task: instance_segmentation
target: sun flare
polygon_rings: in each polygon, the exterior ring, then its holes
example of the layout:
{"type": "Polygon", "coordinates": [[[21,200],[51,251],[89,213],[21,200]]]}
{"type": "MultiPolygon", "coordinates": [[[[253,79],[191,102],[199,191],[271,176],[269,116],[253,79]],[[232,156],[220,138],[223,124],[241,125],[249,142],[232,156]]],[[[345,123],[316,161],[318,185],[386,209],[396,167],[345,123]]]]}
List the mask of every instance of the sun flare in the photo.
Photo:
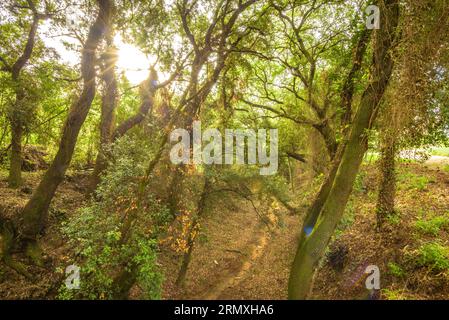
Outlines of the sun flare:
{"type": "Polygon", "coordinates": [[[120,72],[124,72],[127,79],[134,85],[138,84],[145,80],[148,76],[149,67],[153,59],[145,54],[136,47],[123,41],[120,35],[118,35],[114,38],[114,42],[118,49],[118,57],[117,66],[120,72]]]}

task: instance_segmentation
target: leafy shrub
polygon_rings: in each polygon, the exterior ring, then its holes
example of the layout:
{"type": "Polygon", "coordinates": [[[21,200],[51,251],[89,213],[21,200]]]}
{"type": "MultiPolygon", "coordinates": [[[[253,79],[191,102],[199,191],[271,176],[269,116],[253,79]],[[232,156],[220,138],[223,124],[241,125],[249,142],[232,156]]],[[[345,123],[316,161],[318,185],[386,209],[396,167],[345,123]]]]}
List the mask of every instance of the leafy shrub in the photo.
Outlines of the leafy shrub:
{"type": "Polygon", "coordinates": [[[443,166],[443,171],[448,172],[449,174],[449,164],[447,164],[443,166]]]}
{"type": "Polygon", "coordinates": [[[354,185],[353,187],[354,191],[360,193],[366,191],[366,186],[365,184],[366,172],[362,170],[357,174],[355,181],[354,180],[354,185]]]}
{"type": "Polygon", "coordinates": [[[384,295],[386,300],[406,300],[405,295],[404,297],[403,291],[399,290],[382,289],[382,295],[384,295]]]}
{"type": "Polygon", "coordinates": [[[392,213],[387,215],[386,219],[389,224],[394,225],[399,225],[401,221],[401,213],[398,211],[396,210],[392,213]]]}
{"type": "Polygon", "coordinates": [[[389,262],[388,265],[388,272],[392,275],[396,277],[401,278],[405,276],[405,272],[401,266],[393,262],[389,262]]]}
{"type": "Polygon", "coordinates": [[[445,216],[438,216],[428,220],[419,220],[415,222],[415,228],[419,231],[425,234],[431,234],[437,236],[440,231],[440,229],[445,227],[449,225],[449,217],[445,216]]]}
{"type": "Polygon", "coordinates": [[[114,290],[114,280],[121,271],[129,269],[131,265],[137,265],[136,278],[137,282],[143,291],[144,298],[153,299],[160,298],[162,275],[156,265],[157,237],[164,229],[169,218],[169,211],[149,192],[145,192],[142,200],[135,197],[138,193],[139,177],[143,175],[149,150],[142,141],[125,137],[114,148],[113,160],[97,189],[97,200],[92,200],[80,210],[78,215],[63,225],[63,231],[68,237],[77,254],[80,258],[80,290],[67,290],[63,284],[61,288],[59,297],[63,299],[79,298],[96,299],[108,299],[113,298],[114,290]],[[136,216],[135,222],[128,229],[126,223],[126,217],[132,214],[136,216]]]}
{"type": "Polygon", "coordinates": [[[418,256],[416,261],[419,266],[425,266],[435,271],[443,271],[449,269],[449,249],[446,247],[436,242],[432,242],[434,243],[429,243],[425,244],[419,248],[418,252],[418,256]]]}
{"type": "Polygon", "coordinates": [[[404,173],[399,175],[398,178],[398,184],[400,189],[407,189],[405,190],[415,189],[421,191],[426,190],[427,186],[431,181],[428,177],[424,176],[422,176],[411,173],[407,172],[409,173],[404,173]]]}

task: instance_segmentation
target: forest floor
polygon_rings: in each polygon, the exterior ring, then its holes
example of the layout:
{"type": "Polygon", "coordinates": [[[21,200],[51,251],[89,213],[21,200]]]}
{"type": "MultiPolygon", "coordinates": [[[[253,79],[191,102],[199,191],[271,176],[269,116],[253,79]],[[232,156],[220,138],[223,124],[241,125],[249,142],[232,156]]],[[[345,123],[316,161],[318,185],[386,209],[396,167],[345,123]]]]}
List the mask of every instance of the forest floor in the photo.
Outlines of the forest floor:
{"type": "MultiPolygon", "coordinates": [[[[398,166],[397,214],[388,218],[388,222],[384,231],[380,233],[375,230],[375,209],[377,184],[375,164],[365,164],[359,175],[343,219],[315,278],[312,299],[367,299],[368,292],[364,287],[365,268],[369,265],[376,265],[380,268],[381,299],[449,299],[449,157],[436,161],[429,161],[424,164],[414,163],[403,163],[398,166]],[[336,256],[342,264],[337,268],[331,258],[336,256]]],[[[164,247],[159,255],[159,263],[164,273],[165,279],[163,299],[285,299],[289,270],[295,251],[302,213],[294,217],[280,209],[275,214],[277,218],[270,222],[262,222],[251,206],[242,200],[229,203],[210,212],[204,222],[194,251],[185,286],[181,289],[175,287],[174,282],[179,267],[180,255],[164,247]]],[[[73,258],[73,250],[69,248],[60,232],[61,221],[70,218],[84,202],[83,193],[86,177],[83,173],[72,173],[61,185],[52,204],[49,216],[49,227],[43,237],[46,264],[42,267],[28,266],[29,272],[35,276],[35,280],[28,280],[11,269],[0,266],[0,299],[54,298],[64,276],[63,270],[73,258]]],[[[0,175],[0,208],[18,208],[26,202],[32,189],[36,186],[42,173],[25,173],[25,187],[17,190],[7,189],[6,172],[2,171],[0,175]]],[[[27,263],[26,258],[18,255],[14,258],[27,263]]],[[[303,185],[304,191],[309,186],[303,185]]]]}
{"type": "MultiPolygon", "coordinates": [[[[379,266],[381,277],[381,299],[449,299],[449,158],[436,159],[432,157],[425,164],[413,163],[402,163],[398,168],[397,214],[389,218],[384,231],[380,233],[375,230],[375,207],[377,191],[376,165],[365,165],[362,169],[343,218],[328,252],[328,257],[343,246],[342,268],[334,268],[328,258],[324,258],[315,279],[311,299],[367,299],[369,293],[365,286],[365,268],[369,265],[379,266]],[[443,252],[438,251],[439,245],[443,248],[443,252]],[[435,264],[444,266],[439,270],[435,264]]],[[[166,256],[161,262],[166,272],[165,298],[172,299],[180,298],[191,299],[203,298],[210,299],[286,299],[289,271],[296,247],[301,217],[280,213],[280,223],[269,228],[259,220],[257,215],[249,208],[243,211],[247,206],[243,204],[233,207],[214,211],[203,227],[206,239],[195,249],[184,289],[180,290],[173,285],[177,270],[173,257],[166,256]]]]}
{"type": "MultiPolygon", "coordinates": [[[[55,297],[63,280],[65,267],[72,264],[73,252],[62,235],[60,229],[62,222],[74,215],[85,199],[83,192],[86,184],[87,175],[80,173],[70,173],[59,187],[50,207],[48,227],[38,242],[42,245],[44,265],[40,267],[30,263],[27,257],[21,254],[14,254],[14,259],[27,265],[28,272],[35,277],[29,280],[0,263],[0,299],[45,299],[55,297]]],[[[37,186],[44,172],[24,172],[24,185],[19,189],[10,189],[7,185],[7,171],[0,171],[0,210],[10,213],[14,213],[25,205],[27,200],[31,197],[32,190],[37,186]]]]}

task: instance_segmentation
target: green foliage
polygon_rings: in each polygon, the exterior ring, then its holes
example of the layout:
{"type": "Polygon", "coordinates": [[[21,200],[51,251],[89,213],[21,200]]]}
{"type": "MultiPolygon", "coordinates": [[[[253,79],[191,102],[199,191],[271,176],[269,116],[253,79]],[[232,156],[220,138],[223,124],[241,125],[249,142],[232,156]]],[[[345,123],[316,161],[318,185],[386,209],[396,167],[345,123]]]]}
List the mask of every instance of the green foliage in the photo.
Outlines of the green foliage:
{"type": "Polygon", "coordinates": [[[363,159],[363,163],[368,164],[374,163],[379,160],[380,156],[379,152],[373,151],[370,151],[366,152],[363,159]]]}
{"type": "Polygon", "coordinates": [[[427,177],[423,176],[418,176],[412,183],[412,188],[414,188],[420,191],[422,191],[426,189],[428,182],[429,184],[429,180],[427,177]]]}
{"type": "Polygon", "coordinates": [[[449,164],[446,164],[443,168],[444,171],[449,173],[449,164]]]}
{"type": "Polygon", "coordinates": [[[432,270],[437,271],[442,271],[449,270],[449,247],[444,246],[437,242],[430,242],[432,243],[427,243],[421,246],[418,250],[418,254],[416,258],[416,262],[418,266],[423,266],[427,267],[432,270]]]}
{"type": "Polygon", "coordinates": [[[395,212],[387,215],[386,219],[389,224],[392,225],[399,225],[399,224],[401,221],[401,215],[399,211],[395,210],[395,212]]]}
{"type": "Polygon", "coordinates": [[[60,298],[109,299],[113,297],[114,289],[114,279],[123,268],[130,268],[131,264],[137,264],[137,281],[143,292],[143,298],[152,299],[160,298],[162,275],[156,264],[157,238],[164,228],[169,218],[169,210],[149,192],[145,193],[144,199],[136,199],[138,181],[137,177],[142,176],[150,152],[148,144],[134,136],[121,139],[116,145],[113,156],[114,162],[104,176],[96,194],[97,200],[93,200],[80,210],[76,217],[64,224],[63,231],[68,237],[70,242],[80,257],[81,277],[81,289],[68,291],[63,285],[61,289],[60,298]],[[126,217],[131,214],[136,215],[138,223],[132,225],[131,229],[127,229],[124,223],[126,217]]]}
{"type": "Polygon", "coordinates": [[[263,177],[263,187],[261,191],[262,198],[264,194],[272,195],[281,203],[289,203],[291,200],[288,190],[288,183],[285,178],[276,175],[271,177],[263,177]]]}
{"type": "Polygon", "coordinates": [[[403,291],[399,290],[388,289],[384,288],[386,289],[382,289],[382,295],[384,295],[386,300],[406,300],[405,295],[404,297],[403,291]]]}
{"type": "Polygon", "coordinates": [[[362,170],[360,170],[355,179],[353,189],[354,191],[360,193],[365,191],[366,190],[365,181],[366,176],[366,172],[362,170]]]}
{"type": "Polygon", "coordinates": [[[410,172],[406,172],[398,175],[398,188],[408,190],[415,189],[419,191],[422,191],[427,189],[427,185],[432,180],[425,176],[419,175],[410,172]]]}
{"type": "Polygon", "coordinates": [[[354,223],[355,217],[354,201],[351,196],[346,206],[344,214],[338,225],[336,229],[336,237],[338,237],[348,228],[354,223]]]}
{"type": "Polygon", "coordinates": [[[405,272],[403,268],[399,265],[393,262],[389,262],[387,266],[388,266],[388,272],[392,275],[396,277],[400,278],[404,277],[406,273],[405,272]]]}
{"type": "Polygon", "coordinates": [[[430,234],[435,236],[438,235],[442,227],[443,228],[449,226],[449,216],[445,215],[441,216],[437,216],[427,220],[421,219],[415,222],[415,228],[420,232],[424,234],[430,234]]]}
{"type": "Polygon", "coordinates": [[[449,147],[436,147],[431,149],[431,155],[440,156],[449,157],[449,147]]]}

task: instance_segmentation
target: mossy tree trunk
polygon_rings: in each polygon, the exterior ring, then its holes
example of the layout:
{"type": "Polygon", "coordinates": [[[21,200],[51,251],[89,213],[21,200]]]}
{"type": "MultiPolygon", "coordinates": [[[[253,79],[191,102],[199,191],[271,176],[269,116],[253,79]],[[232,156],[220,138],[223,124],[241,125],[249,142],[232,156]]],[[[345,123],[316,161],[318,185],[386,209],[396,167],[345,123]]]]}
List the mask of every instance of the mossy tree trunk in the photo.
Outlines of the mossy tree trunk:
{"type": "Polygon", "coordinates": [[[26,240],[33,241],[46,224],[48,208],[57,188],[63,179],[72,157],[80,129],[86,118],[96,91],[95,72],[96,50],[105,33],[108,24],[111,17],[113,6],[113,2],[109,0],[98,0],[99,8],[98,14],[94,23],[90,28],[82,53],[81,70],[83,81],[83,89],[80,96],[72,105],[65,122],[60,142],[59,148],[52,163],[34,192],[31,198],[25,206],[21,213],[22,217],[22,222],[19,227],[21,236],[26,240]]]}
{"type": "Polygon", "coordinates": [[[11,152],[9,173],[8,180],[8,185],[12,188],[16,188],[22,185],[22,177],[21,173],[22,161],[22,143],[23,127],[21,119],[17,115],[12,115],[10,120],[11,132],[11,152]]]}
{"type": "Polygon", "coordinates": [[[100,181],[100,174],[104,171],[107,166],[107,154],[112,142],[112,138],[115,120],[115,112],[118,101],[118,87],[116,74],[117,50],[113,44],[113,39],[114,33],[111,25],[106,36],[107,48],[103,55],[102,79],[104,84],[104,89],[101,106],[100,129],[100,141],[99,150],[96,158],[95,165],[90,188],[90,192],[94,190],[100,181]]]}
{"type": "Polygon", "coordinates": [[[379,192],[378,196],[376,209],[377,219],[377,228],[380,230],[387,217],[394,213],[395,203],[396,180],[395,165],[396,145],[394,137],[390,136],[385,138],[381,150],[381,154],[379,166],[380,176],[379,192]]]}
{"type": "Polygon", "coordinates": [[[318,214],[315,222],[306,230],[302,228],[296,255],[294,259],[290,275],[288,293],[289,299],[306,299],[309,293],[315,268],[323,255],[336,227],[342,216],[365,152],[368,146],[367,142],[368,138],[367,132],[371,127],[376,116],[378,106],[387,86],[392,73],[393,63],[391,51],[396,35],[399,16],[399,0],[385,0],[380,2],[381,8],[381,28],[375,32],[373,63],[369,85],[363,94],[356,113],[348,137],[341,147],[341,161],[330,171],[335,171],[335,175],[331,182],[325,183],[323,187],[329,187],[329,192],[325,192],[321,202],[321,206],[317,205],[318,214]]]}
{"type": "Polygon", "coordinates": [[[22,176],[21,172],[22,160],[22,140],[24,125],[23,119],[25,111],[23,110],[23,106],[25,95],[24,89],[20,82],[20,78],[22,70],[28,62],[32,55],[35,44],[36,36],[40,20],[48,17],[47,15],[41,14],[38,12],[33,1],[28,1],[29,8],[31,9],[33,16],[30,29],[27,36],[27,40],[22,53],[16,61],[11,66],[7,64],[5,59],[1,58],[4,64],[4,68],[2,70],[9,72],[11,76],[11,79],[15,86],[15,102],[11,109],[10,123],[11,129],[11,152],[9,173],[8,182],[9,186],[13,188],[19,187],[22,183],[22,176]]]}
{"type": "Polygon", "coordinates": [[[156,91],[164,85],[157,85],[158,77],[155,69],[151,67],[149,77],[141,85],[141,103],[137,112],[126,119],[114,129],[114,114],[117,104],[117,83],[114,70],[110,66],[105,74],[104,80],[107,88],[102,101],[102,109],[100,129],[101,135],[100,148],[97,156],[93,174],[92,174],[90,187],[88,191],[90,193],[94,191],[100,181],[101,174],[107,169],[107,165],[108,151],[112,143],[124,135],[133,128],[143,122],[143,121],[153,106],[156,91]]]}

